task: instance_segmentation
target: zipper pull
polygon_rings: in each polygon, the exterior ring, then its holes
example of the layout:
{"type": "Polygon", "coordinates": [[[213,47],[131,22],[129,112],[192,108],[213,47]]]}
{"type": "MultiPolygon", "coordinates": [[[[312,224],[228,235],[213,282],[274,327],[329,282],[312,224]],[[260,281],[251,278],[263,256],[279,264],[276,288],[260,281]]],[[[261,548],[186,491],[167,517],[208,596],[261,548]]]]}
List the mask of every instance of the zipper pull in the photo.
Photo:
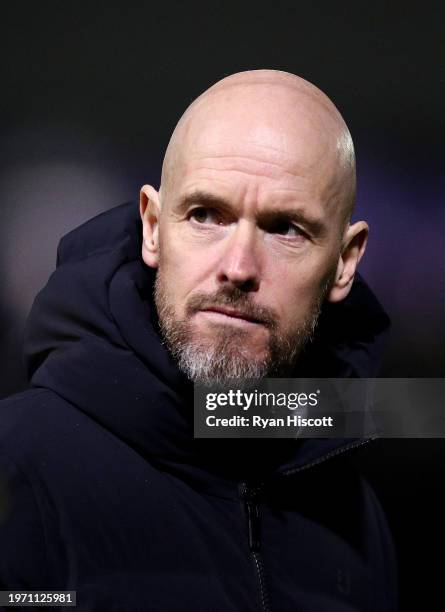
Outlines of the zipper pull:
{"type": "Polygon", "coordinates": [[[252,552],[260,551],[261,543],[260,520],[259,507],[257,501],[257,492],[252,489],[244,482],[242,485],[242,495],[244,502],[247,517],[248,537],[249,547],[252,552]]]}

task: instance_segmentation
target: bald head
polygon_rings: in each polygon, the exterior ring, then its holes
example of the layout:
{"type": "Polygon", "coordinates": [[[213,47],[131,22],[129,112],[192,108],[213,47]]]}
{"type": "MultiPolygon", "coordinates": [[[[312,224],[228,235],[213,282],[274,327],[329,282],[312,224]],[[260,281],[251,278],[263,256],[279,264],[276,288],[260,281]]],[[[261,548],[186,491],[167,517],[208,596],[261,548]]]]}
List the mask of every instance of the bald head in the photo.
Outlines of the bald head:
{"type": "Polygon", "coordinates": [[[349,131],[340,113],[330,99],[318,88],[302,78],[287,72],[271,70],[255,70],[233,74],[217,82],[197,98],[186,110],[175,128],[166,151],[162,170],[161,185],[161,200],[166,200],[176,185],[177,179],[185,172],[190,161],[204,149],[211,156],[225,155],[261,157],[261,151],[268,151],[270,162],[302,176],[310,172],[318,178],[319,196],[329,200],[333,209],[342,221],[342,226],[349,221],[355,201],[355,160],[353,144],[349,131]]]}

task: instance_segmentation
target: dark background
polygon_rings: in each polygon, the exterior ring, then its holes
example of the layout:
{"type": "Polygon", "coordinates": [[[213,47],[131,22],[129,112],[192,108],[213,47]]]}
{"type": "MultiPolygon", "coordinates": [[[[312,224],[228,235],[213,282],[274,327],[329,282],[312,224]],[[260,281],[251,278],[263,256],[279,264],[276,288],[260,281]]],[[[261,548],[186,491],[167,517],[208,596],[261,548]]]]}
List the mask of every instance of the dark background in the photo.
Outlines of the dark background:
{"type": "MultiPolygon", "coordinates": [[[[23,388],[25,382],[20,349],[24,323],[34,297],[54,268],[57,243],[62,235],[95,214],[137,196],[141,185],[148,181],[158,185],[163,154],[172,129],[187,105],[212,83],[230,73],[254,68],[275,68],[300,74],[320,87],[334,100],[350,127],[356,145],[359,186],[356,218],[366,218],[371,226],[370,244],[360,269],[393,319],[393,334],[381,375],[397,377],[443,377],[445,370],[444,332],[445,262],[443,251],[445,224],[443,154],[445,107],[443,12],[439,3],[312,2],[235,3],[223,1],[203,4],[180,2],[127,2],[70,2],[10,3],[1,13],[0,131],[0,398],[23,388]]],[[[385,440],[362,450],[357,460],[379,493],[394,535],[400,563],[401,609],[441,609],[444,500],[445,440],[385,440]]]]}

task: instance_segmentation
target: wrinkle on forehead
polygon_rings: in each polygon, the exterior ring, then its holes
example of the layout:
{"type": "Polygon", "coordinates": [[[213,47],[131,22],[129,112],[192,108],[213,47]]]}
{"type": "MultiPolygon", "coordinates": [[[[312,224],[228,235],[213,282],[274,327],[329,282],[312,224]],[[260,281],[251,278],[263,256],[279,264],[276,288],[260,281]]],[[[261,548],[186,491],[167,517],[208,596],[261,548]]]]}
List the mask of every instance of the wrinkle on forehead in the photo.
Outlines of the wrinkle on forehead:
{"type": "Polygon", "coordinates": [[[218,145],[222,146],[221,155],[231,153],[235,156],[249,140],[255,147],[269,149],[268,154],[274,156],[272,142],[278,143],[277,154],[279,161],[285,146],[281,149],[280,134],[288,142],[292,138],[299,153],[299,163],[311,167],[323,161],[331,182],[328,191],[335,194],[345,222],[349,221],[355,198],[355,160],[353,144],[349,131],[340,113],[328,97],[318,88],[304,79],[286,72],[267,70],[258,70],[234,74],[216,83],[197,98],[186,110],[175,128],[166,151],[162,170],[161,189],[163,197],[174,188],[175,178],[183,169],[189,157],[195,155],[196,151],[207,151],[210,155],[218,156],[218,145]],[[268,130],[274,132],[273,138],[268,138],[268,130]]]}

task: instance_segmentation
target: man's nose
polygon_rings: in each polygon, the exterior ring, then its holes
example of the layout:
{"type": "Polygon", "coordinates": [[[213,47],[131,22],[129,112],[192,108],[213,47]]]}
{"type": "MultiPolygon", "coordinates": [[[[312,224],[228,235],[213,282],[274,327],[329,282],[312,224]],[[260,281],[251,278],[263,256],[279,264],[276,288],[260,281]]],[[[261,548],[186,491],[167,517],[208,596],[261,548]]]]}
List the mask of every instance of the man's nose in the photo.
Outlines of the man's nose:
{"type": "Polygon", "coordinates": [[[217,277],[219,284],[231,284],[245,291],[257,291],[260,283],[260,265],[257,240],[255,233],[255,228],[250,226],[247,222],[244,225],[241,221],[228,237],[220,261],[217,277]]]}

